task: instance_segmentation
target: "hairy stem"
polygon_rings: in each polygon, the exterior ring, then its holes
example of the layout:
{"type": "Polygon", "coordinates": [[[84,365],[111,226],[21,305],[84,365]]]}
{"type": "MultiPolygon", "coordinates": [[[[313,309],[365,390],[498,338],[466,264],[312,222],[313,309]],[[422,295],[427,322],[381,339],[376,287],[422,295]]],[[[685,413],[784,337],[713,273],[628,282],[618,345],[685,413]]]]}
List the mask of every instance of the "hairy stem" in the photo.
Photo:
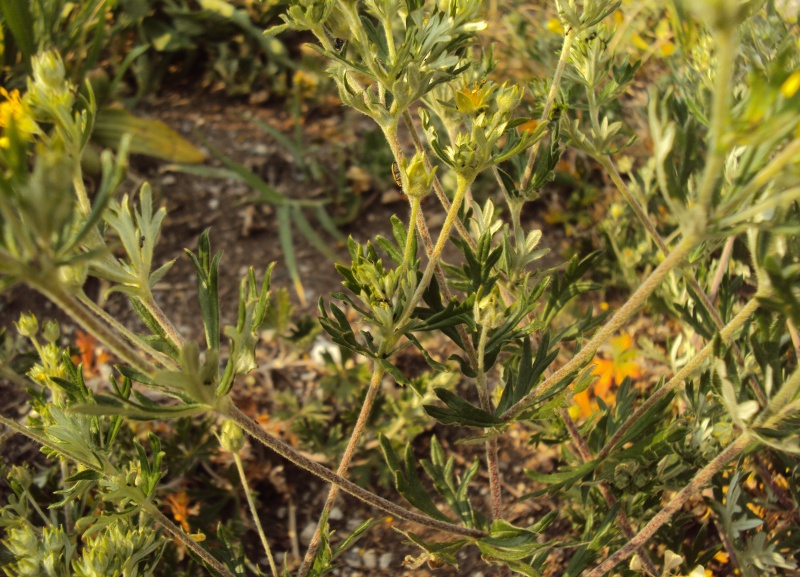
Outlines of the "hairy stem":
{"type": "MultiPolygon", "coordinates": [[[[487,466],[489,470],[493,517],[498,518],[502,505],[501,484],[498,461],[498,444],[496,438],[491,438],[486,441],[487,466]]],[[[430,263],[433,259],[435,248],[417,199],[409,199],[412,204],[412,223],[414,214],[414,202],[416,202],[418,211],[416,221],[417,227],[430,263]]],[[[456,330],[463,343],[471,366],[477,369],[480,356],[476,351],[471,338],[467,334],[463,324],[458,324],[456,330]]],[[[410,114],[406,111],[403,115],[406,125],[414,141],[417,152],[423,154],[426,170],[431,170],[431,166],[412,121],[410,114]]],[[[434,270],[440,289],[448,302],[453,298],[442,268],[437,259],[434,270]]],[[[398,165],[403,158],[402,150],[396,135],[396,131],[384,130],[398,165]]],[[[442,189],[439,180],[434,176],[434,187],[443,205],[449,214],[452,208],[442,189]]],[[[460,220],[456,218],[454,223],[460,234],[472,248],[476,248],[475,242],[466,230],[460,220]]],[[[481,398],[482,408],[487,411],[491,410],[488,394],[484,400],[481,390],[488,390],[483,374],[484,384],[476,382],[481,398]]]]}
{"type": "Polygon", "coordinates": [[[714,189],[722,171],[724,160],[724,149],[723,136],[729,122],[731,99],[731,92],[730,85],[733,78],[738,39],[734,31],[718,30],[715,38],[717,47],[716,52],[717,63],[713,105],[708,144],[708,155],[703,176],[698,193],[698,200],[700,205],[706,212],[706,218],[710,209],[714,189]]]}
{"type": "MultiPolygon", "coordinates": [[[[414,143],[416,152],[422,154],[424,165],[427,171],[432,171],[432,165],[427,155],[418,132],[408,111],[403,112],[403,119],[414,143]]],[[[444,210],[449,212],[451,204],[444,191],[440,181],[438,175],[434,174],[433,185],[435,193],[444,210]]],[[[462,223],[457,220],[455,226],[461,238],[474,250],[477,246],[469,233],[462,223]]],[[[396,158],[399,150],[399,143],[396,142],[396,134],[394,143],[390,141],[390,145],[395,153],[396,158]]]]}
{"type": "MultiPolygon", "coordinates": [[[[559,90],[561,79],[567,63],[572,43],[577,35],[578,30],[574,29],[569,29],[565,35],[559,59],[540,120],[542,122],[548,121],[559,90]]],[[[541,140],[534,144],[529,153],[528,159],[520,186],[520,191],[525,191],[532,179],[536,160],[541,140]]]]}
{"type": "MultiPolygon", "coordinates": [[[[563,408],[558,410],[559,415],[564,423],[569,435],[576,447],[583,462],[591,461],[594,458],[588,445],[570,415],[568,410],[563,408]]],[[[616,518],[619,527],[626,539],[630,540],[634,538],[635,533],[624,511],[620,508],[616,518]]],[[[656,567],[646,550],[642,547],[637,549],[637,554],[646,570],[651,576],[657,576],[658,572],[656,567]]],[[[615,507],[617,500],[613,494],[607,481],[601,481],[599,487],[601,494],[610,508],[615,507]]]]}
{"type": "MultiPolygon", "coordinates": [[[[493,436],[486,440],[486,453],[490,484],[491,504],[492,519],[502,519],[502,504],[501,481],[498,460],[498,445],[497,438],[493,436]]],[[[481,408],[488,413],[493,413],[493,410],[484,363],[485,351],[489,329],[481,326],[477,354],[477,363],[473,365],[476,369],[476,382],[481,408]]]]}
{"type": "Polygon", "coordinates": [[[270,567],[273,577],[278,577],[279,575],[270,547],[260,521],[255,501],[244,471],[241,456],[237,450],[233,454],[240,478],[241,483],[246,496],[251,515],[269,562],[270,567]]]}
{"type": "MultiPolygon", "coordinates": [[[[347,473],[351,461],[361,435],[365,427],[378,392],[385,371],[382,365],[375,363],[372,377],[358,418],[337,470],[337,475],[344,478],[347,473]]],[[[339,487],[334,483],[330,488],[319,522],[309,545],[298,573],[298,577],[305,577],[312,567],[321,543],[321,536],[324,525],[339,493],[339,487]]]]}
{"type": "MultiPolygon", "coordinates": [[[[736,237],[729,237],[711,290],[712,296],[708,296],[697,280],[693,271],[689,267],[683,270],[684,279],[703,307],[709,314],[717,329],[723,329],[724,322],[714,303],[721,279],[728,262],[736,237]]],[[[667,246],[644,209],[625,184],[610,157],[606,155],[596,159],[607,171],[625,200],[633,210],[640,222],[645,228],[664,256],[669,253],[667,246]]],[[[750,384],[762,406],[766,406],[766,397],[758,382],[750,378],[750,384]]],[[[737,344],[733,342],[733,349],[739,361],[743,363],[744,359],[740,349],[737,344]]]]}
{"type": "Polygon", "coordinates": [[[81,291],[76,295],[79,301],[102,320],[107,323],[129,341],[133,345],[137,347],[158,363],[167,368],[176,369],[178,366],[176,362],[161,352],[157,351],[148,344],[140,339],[135,333],[126,327],[85,294],[85,292],[81,291]]]}
{"type": "MultiPolygon", "coordinates": [[[[610,438],[596,457],[600,460],[604,459],[636,422],[654,405],[671,391],[683,384],[685,380],[701,369],[704,363],[714,352],[715,344],[713,340],[703,347],[691,360],[662,387],[657,390],[634,411],[610,438]]],[[[730,343],[737,332],[753,315],[759,306],[758,301],[754,298],[747,302],[740,312],[718,333],[723,343],[730,343]]]]}
{"type": "Polygon", "coordinates": [[[96,338],[114,354],[122,360],[144,374],[149,374],[153,369],[152,365],[142,358],[134,348],[109,328],[81,304],[75,297],[56,284],[52,283],[37,282],[30,283],[32,287],[41,293],[59,307],[84,329],[96,338]]]}
{"type": "Polygon", "coordinates": [[[369,491],[334,473],[323,466],[303,456],[288,445],[265,431],[258,423],[246,415],[230,401],[226,403],[221,403],[217,410],[224,416],[232,420],[255,439],[286,459],[314,475],[338,486],[346,492],[367,504],[383,511],[395,517],[445,532],[472,538],[479,538],[487,536],[485,532],[448,523],[439,521],[408,510],[369,491]]]}
{"type": "Polygon", "coordinates": [[[708,297],[711,303],[715,303],[717,298],[720,287],[732,255],[736,237],[732,236],[727,239],[721,255],[720,260],[711,285],[708,297]]]}
{"type": "Polygon", "coordinates": [[[599,347],[607,341],[644,304],[646,300],[672,270],[682,262],[684,258],[694,247],[698,243],[697,239],[691,236],[686,236],[630,297],[628,300],[576,355],[565,365],[551,375],[526,396],[506,411],[501,417],[505,420],[509,420],[520,414],[541,395],[557,384],[561,380],[582,367],[593,358],[599,347]]]}
{"type": "Polygon", "coordinates": [[[584,573],[582,577],[602,577],[610,573],[617,564],[626,559],[653,536],[659,528],[669,521],[676,512],[680,510],[687,501],[707,485],[713,477],[749,446],[752,441],[747,433],[743,434],[704,467],[698,471],[691,481],[669,501],[665,507],[651,519],[639,533],[624,546],[592,570],[584,573]]]}
{"type": "Polygon", "coordinates": [[[184,340],[178,331],[164,313],[162,309],[157,305],[152,295],[148,292],[147,298],[140,298],[139,301],[158,323],[164,331],[166,336],[174,347],[179,350],[183,348],[184,344],[184,340]]]}
{"type": "Polygon", "coordinates": [[[166,530],[175,538],[217,572],[225,577],[235,577],[235,575],[229,571],[227,567],[220,562],[168,518],[153,504],[148,502],[142,506],[148,515],[155,519],[166,530]]]}

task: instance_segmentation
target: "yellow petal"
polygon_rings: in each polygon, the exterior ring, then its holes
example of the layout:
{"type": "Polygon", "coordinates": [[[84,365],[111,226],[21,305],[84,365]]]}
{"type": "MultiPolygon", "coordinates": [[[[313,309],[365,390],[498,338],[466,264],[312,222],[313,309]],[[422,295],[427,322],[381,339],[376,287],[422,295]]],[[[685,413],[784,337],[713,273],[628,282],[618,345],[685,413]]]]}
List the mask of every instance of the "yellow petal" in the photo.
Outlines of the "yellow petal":
{"type": "Polygon", "coordinates": [[[800,70],[796,70],[785,80],[780,89],[781,94],[786,98],[790,98],[794,96],[796,92],[800,89],[800,70]]]}

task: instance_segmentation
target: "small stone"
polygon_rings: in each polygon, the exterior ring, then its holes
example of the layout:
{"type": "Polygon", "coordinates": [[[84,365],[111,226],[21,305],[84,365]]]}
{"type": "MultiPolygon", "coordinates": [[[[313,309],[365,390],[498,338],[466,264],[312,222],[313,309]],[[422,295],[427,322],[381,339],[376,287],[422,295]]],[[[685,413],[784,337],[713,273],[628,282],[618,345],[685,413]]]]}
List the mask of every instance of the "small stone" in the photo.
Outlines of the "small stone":
{"type": "Polygon", "coordinates": [[[214,211],[218,209],[220,205],[220,200],[217,198],[210,198],[208,202],[208,206],[210,210],[214,211]]]}
{"type": "Polygon", "coordinates": [[[379,565],[380,569],[388,569],[393,561],[393,554],[388,552],[381,555],[379,561],[379,565]]]}
{"type": "Polygon", "coordinates": [[[361,567],[361,559],[357,551],[351,550],[345,553],[343,557],[344,563],[350,567],[356,568],[361,567]]]}
{"type": "Polygon", "coordinates": [[[352,531],[359,527],[363,522],[364,521],[358,518],[352,518],[347,521],[347,527],[346,527],[348,531],[352,531]]]}
{"type": "Polygon", "coordinates": [[[313,522],[309,522],[302,531],[299,536],[300,541],[306,546],[312,539],[317,527],[317,524],[313,522]]]}
{"type": "Polygon", "coordinates": [[[163,185],[167,185],[167,186],[175,184],[177,179],[174,175],[170,174],[166,174],[161,178],[161,182],[163,185]]]}
{"type": "Polygon", "coordinates": [[[370,569],[375,569],[378,563],[377,556],[374,550],[367,550],[362,553],[362,563],[365,568],[370,569]]]}
{"type": "Polygon", "coordinates": [[[335,507],[330,511],[329,515],[329,519],[332,520],[341,520],[343,517],[343,513],[341,509],[337,507],[335,507]]]}

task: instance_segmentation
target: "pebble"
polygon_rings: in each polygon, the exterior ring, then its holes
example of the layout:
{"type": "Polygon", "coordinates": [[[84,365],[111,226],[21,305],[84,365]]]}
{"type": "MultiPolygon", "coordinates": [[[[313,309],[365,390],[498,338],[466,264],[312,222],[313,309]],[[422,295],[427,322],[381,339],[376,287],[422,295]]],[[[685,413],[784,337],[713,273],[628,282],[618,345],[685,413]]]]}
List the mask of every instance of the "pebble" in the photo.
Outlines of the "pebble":
{"type": "Polygon", "coordinates": [[[344,553],[343,560],[346,565],[350,567],[356,568],[361,567],[361,558],[358,552],[353,550],[351,550],[344,553]]]}
{"type": "Polygon", "coordinates": [[[341,520],[343,517],[343,513],[341,509],[337,507],[335,507],[330,511],[329,515],[329,519],[332,520],[341,520]]]}
{"type": "Polygon", "coordinates": [[[306,525],[302,531],[299,536],[300,541],[306,546],[312,539],[317,527],[317,523],[311,522],[306,525]]]}
{"type": "Polygon", "coordinates": [[[361,558],[363,566],[368,569],[375,569],[378,565],[378,561],[377,556],[374,550],[367,550],[362,553],[362,558],[361,558]]]}
{"type": "Polygon", "coordinates": [[[393,557],[392,553],[387,552],[381,555],[379,561],[379,565],[380,569],[388,569],[392,563],[393,557]]]}

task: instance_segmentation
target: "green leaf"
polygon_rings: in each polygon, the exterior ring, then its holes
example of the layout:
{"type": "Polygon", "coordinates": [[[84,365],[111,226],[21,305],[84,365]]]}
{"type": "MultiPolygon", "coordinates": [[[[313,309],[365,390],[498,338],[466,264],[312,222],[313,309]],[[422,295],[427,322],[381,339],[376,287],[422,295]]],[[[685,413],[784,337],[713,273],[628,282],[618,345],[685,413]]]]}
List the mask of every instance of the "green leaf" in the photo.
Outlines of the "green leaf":
{"type": "Polygon", "coordinates": [[[71,483],[81,481],[92,481],[97,480],[103,477],[102,473],[98,471],[90,469],[86,469],[71,476],[63,481],[67,483],[71,483]]]}
{"type": "Polygon", "coordinates": [[[401,495],[412,505],[432,518],[451,523],[454,521],[439,511],[419,479],[416,469],[416,461],[410,444],[406,445],[403,463],[399,460],[387,437],[381,435],[379,439],[386,462],[394,476],[396,488],[401,495]]]}
{"type": "Polygon", "coordinates": [[[464,426],[485,428],[504,425],[505,421],[481,409],[462,399],[447,389],[437,387],[434,392],[437,396],[448,408],[444,408],[433,405],[424,405],[426,413],[440,422],[449,425],[453,424],[464,426]]]}
{"type": "Polygon", "coordinates": [[[547,492],[554,492],[560,490],[567,490],[572,487],[575,483],[590,475],[598,465],[600,461],[592,460],[575,466],[567,467],[561,469],[557,472],[548,474],[542,474],[529,470],[525,470],[526,475],[534,481],[548,486],[544,489],[525,496],[527,498],[540,495],[547,492]]]}
{"type": "Polygon", "coordinates": [[[30,0],[0,0],[0,11],[3,17],[3,23],[10,30],[20,49],[26,69],[30,70],[30,60],[36,49],[34,37],[34,24],[32,15],[30,9],[30,0]]]}

